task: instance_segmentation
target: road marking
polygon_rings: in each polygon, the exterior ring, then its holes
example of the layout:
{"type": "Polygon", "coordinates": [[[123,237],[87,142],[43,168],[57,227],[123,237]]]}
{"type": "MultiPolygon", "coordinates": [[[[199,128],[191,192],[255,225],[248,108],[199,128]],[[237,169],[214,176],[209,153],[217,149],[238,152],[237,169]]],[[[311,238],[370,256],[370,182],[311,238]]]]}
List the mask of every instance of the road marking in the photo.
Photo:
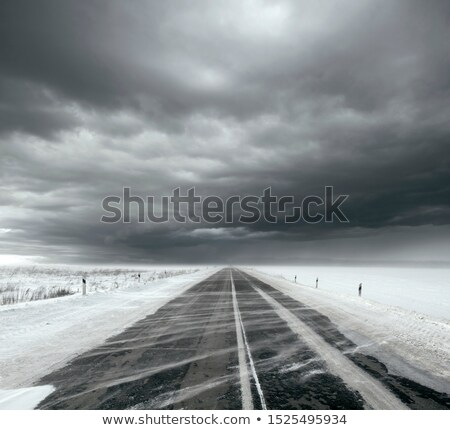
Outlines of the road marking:
{"type": "Polygon", "coordinates": [[[358,391],[370,407],[377,410],[401,410],[408,409],[400,400],[375,379],[361,369],[339,351],[330,345],[306,324],[301,321],[290,311],[283,306],[271,296],[264,292],[254,285],[248,280],[253,287],[274,309],[277,314],[287,323],[291,330],[303,340],[325,361],[330,372],[338,376],[350,387],[354,390],[358,391]]]}
{"type": "Polygon", "coordinates": [[[232,298],[235,320],[236,330],[238,349],[238,353],[239,369],[241,390],[242,404],[242,410],[250,410],[254,409],[250,385],[250,382],[246,360],[246,354],[242,332],[239,319],[239,312],[236,295],[234,283],[232,275],[230,270],[232,293],[232,298]]]}
{"type": "Polygon", "coordinates": [[[262,409],[266,410],[267,409],[264,397],[256,371],[247,339],[244,327],[239,309],[233,277],[231,271],[230,272],[232,291],[232,296],[236,327],[237,340],[238,344],[238,351],[240,375],[242,399],[242,405],[243,409],[253,409],[253,404],[247,365],[245,354],[246,351],[253,378],[260,400],[262,409]]]}

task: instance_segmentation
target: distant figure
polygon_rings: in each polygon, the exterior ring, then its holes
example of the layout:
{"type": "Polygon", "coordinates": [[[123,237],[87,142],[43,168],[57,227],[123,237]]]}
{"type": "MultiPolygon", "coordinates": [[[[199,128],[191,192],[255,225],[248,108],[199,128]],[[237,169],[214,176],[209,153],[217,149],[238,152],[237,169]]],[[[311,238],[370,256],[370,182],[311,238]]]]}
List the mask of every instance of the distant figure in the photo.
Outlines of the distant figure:
{"type": "Polygon", "coordinates": [[[85,295],[86,295],[86,280],[83,276],[82,278],[82,294],[85,295]]]}
{"type": "Polygon", "coordinates": [[[317,277],[316,279],[316,288],[318,288],[318,281],[319,281],[317,277]]]}
{"type": "Polygon", "coordinates": [[[139,274],[138,272],[138,282],[140,282],[141,276],[140,272],[139,274]]]}
{"type": "Polygon", "coordinates": [[[359,286],[358,290],[359,296],[361,296],[362,290],[362,283],[360,283],[359,286]]]}
{"type": "Polygon", "coordinates": [[[297,280],[297,275],[295,275],[294,278],[295,284],[297,280]]]}

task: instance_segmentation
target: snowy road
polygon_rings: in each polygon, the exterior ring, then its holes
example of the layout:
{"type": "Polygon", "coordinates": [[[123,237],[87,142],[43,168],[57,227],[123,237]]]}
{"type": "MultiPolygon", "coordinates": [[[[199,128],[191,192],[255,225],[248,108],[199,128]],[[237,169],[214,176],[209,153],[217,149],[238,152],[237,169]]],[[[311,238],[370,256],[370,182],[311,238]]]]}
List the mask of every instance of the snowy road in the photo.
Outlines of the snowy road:
{"type": "Polygon", "coordinates": [[[405,378],[389,374],[385,365],[373,357],[358,352],[357,346],[340,332],[326,316],[285,294],[278,289],[242,270],[223,269],[185,291],[160,308],[157,312],[142,319],[118,335],[111,338],[101,346],[84,353],[64,367],[42,378],[37,385],[54,385],[55,391],[41,402],[39,408],[102,409],[173,409],[401,409],[405,408],[420,409],[450,408],[450,397],[405,378]]]}

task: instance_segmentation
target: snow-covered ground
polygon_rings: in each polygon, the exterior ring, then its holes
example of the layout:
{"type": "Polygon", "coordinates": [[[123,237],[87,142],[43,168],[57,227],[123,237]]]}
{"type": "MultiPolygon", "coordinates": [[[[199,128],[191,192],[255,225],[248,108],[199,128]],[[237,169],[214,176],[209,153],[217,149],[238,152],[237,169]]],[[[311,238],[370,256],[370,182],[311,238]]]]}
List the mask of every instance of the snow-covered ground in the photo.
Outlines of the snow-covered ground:
{"type": "Polygon", "coordinates": [[[319,266],[258,266],[254,268],[263,272],[292,281],[297,275],[297,283],[314,288],[316,284],[316,279],[319,278],[319,289],[345,297],[355,297],[358,293],[358,284],[363,283],[362,295],[365,299],[383,304],[396,306],[437,318],[450,320],[450,268],[441,268],[367,267],[319,266]]]}
{"type": "Polygon", "coordinates": [[[386,364],[391,372],[411,379],[442,392],[450,393],[450,325],[448,310],[449,286],[445,284],[449,278],[447,269],[430,269],[424,272],[420,269],[334,268],[313,267],[309,268],[271,267],[260,266],[246,271],[297,300],[317,310],[330,318],[346,336],[356,343],[360,352],[375,356],[386,364]],[[431,280],[438,285],[430,288],[433,292],[426,294],[426,286],[420,280],[431,280]],[[363,283],[363,297],[357,297],[357,288],[359,281],[363,283]],[[315,289],[315,278],[319,276],[319,288],[315,289]],[[297,273],[297,285],[293,280],[297,273]],[[421,308],[428,313],[417,312],[421,308]],[[394,280],[388,279],[391,274],[394,280]],[[434,303],[430,297],[436,298],[434,303]],[[397,306],[400,302],[404,307],[397,306]]]}
{"type": "MultiPolygon", "coordinates": [[[[450,370],[449,269],[417,269],[326,267],[279,267],[256,267],[249,272],[294,298],[328,316],[344,334],[356,343],[361,352],[375,356],[386,364],[391,372],[404,376],[442,392],[450,392],[450,370]],[[363,297],[357,297],[357,285],[363,282],[363,297]],[[319,289],[315,288],[315,277],[319,277],[319,289]],[[297,274],[297,285],[292,281],[297,274]]],[[[63,365],[72,358],[102,343],[109,337],[120,332],[140,319],[154,312],[174,297],[216,271],[217,267],[189,273],[187,269],[172,268],[174,276],[169,277],[169,269],[138,270],[92,269],[82,273],[79,269],[51,268],[45,274],[33,267],[20,271],[13,271],[12,276],[23,285],[38,288],[44,285],[51,286],[57,279],[79,289],[81,275],[87,275],[89,290],[87,297],[79,293],[57,298],[0,306],[0,409],[18,405],[25,408],[31,407],[52,388],[44,386],[32,390],[28,388],[43,376],[63,365]],[[141,272],[141,282],[135,277],[141,272]]],[[[5,285],[6,274],[11,277],[10,269],[1,268],[2,281],[5,285]]]]}
{"type": "Polygon", "coordinates": [[[41,265],[34,266],[0,266],[0,306],[45,299],[80,293],[82,286],[82,278],[86,279],[87,292],[102,291],[108,291],[133,285],[138,279],[138,274],[142,275],[140,281],[146,283],[161,279],[191,273],[198,269],[185,267],[118,268],[102,267],[103,268],[89,267],[41,265]]]}
{"type": "Polygon", "coordinates": [[[46,397],[54,391],[54,387],[50,385],[7,390],[0,389],[0,410],[29,410],[33,409],[46,397]]]}
{"type": "MultiPolygon", "coordinates": [[[[126,283],[121,283],[122,287],[110,289],[93,289],[85,296],[77,294],[51,299],[0,306],[0,389],[21,388],[29,386],[42,376],[59,367],[75,356],[103,342],[109,337],[124,330],[128,326],[147,315],[152,313],[176,296],[215,271],[216,269],[204,268],[195,272],[159,279],[151,279],[152,271],[142,273],[141,283],[127,272],[117,274],[117,279],[123,276],[127,279],[126,283]]],[[[92,271],[88,277],[92,285],[95,281],[100,285],[107,283],[105,274],[93,276],[92,271]]],[[[37,285],[40,280],[40,275],[33,275],[37,285]]],[[[1,392],[6,397],[9,393],[1,392]]]]}

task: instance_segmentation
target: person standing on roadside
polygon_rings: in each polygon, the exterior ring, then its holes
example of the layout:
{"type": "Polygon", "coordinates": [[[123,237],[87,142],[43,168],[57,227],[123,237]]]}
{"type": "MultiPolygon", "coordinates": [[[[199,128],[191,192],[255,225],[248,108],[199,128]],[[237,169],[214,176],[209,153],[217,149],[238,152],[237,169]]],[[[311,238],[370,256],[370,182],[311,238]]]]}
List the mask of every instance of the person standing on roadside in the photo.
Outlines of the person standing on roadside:
{"type": "Polygon", "coordinates": [[[316,288],[318,288],[318,281],[319,281],[317,277],[316,279],[316,288]]]}
{"type": "Polygon", "coordinates": [[[361,297],[362,289],[362,283],[360,283],[359,286],[358,291],[359,297],[361,297]]]}

